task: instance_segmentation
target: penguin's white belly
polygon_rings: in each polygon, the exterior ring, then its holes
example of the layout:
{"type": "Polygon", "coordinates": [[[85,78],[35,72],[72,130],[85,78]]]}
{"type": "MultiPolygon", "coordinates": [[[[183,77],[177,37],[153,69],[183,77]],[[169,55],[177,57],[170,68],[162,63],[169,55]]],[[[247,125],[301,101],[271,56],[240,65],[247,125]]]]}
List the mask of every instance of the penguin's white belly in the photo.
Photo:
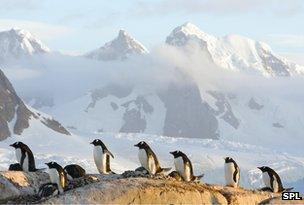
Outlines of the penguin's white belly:
{"type": "Polygon", "coordinates": [[[15,149],[15,153],[17,161],[21,166],[21,157],[22,155],[21,150],[22,149],[19,148],[15,149]]]}
{"type": "Polygon", "coordinates": [[[271,188],[273,188],[273,192],[277,193],[279,190],[279,185],[276,177],[274,174],[273,178],[274,177],[273,183],[273,187],[271,188]]]}
{"type": "Polygon", "coordinates": [[[63,191],[63,189],[60,182],[60,177],[58,171],[54,168],[50,169],[48,169],[48,173],[50,178],[51,183],[53,183],[57,184],[59,191],[61,194],[63,191]]]}
{"type": "Polygon", "coordinates": [[[262,176],[264,183],[266,187],[273,188],[271,187],[270,178],[267,172],[263,172],[262,176]]]}
{"type": "Polygon", "coordinates": [[[23,162],[22,169],[23,167],[23,171],[29,171],[29,159],[27,151],[25,154],[25,158],[23,162]]]}
{"type": "Polygon", "coordinates": [[[60,185],[60,181],[58,171],[56,169],[52,168],[53,169],[48,169],[48,173],[50,178],[51,183],[54,183],[58,185],[58,186],[60,185]]]}
{"type": "Polygon", "coordinates": [[[103,153],[101,146],[94,146],[94,152],[93,150],[94,156],[94,161],[97,168],[99,172],[99,173],[104,174],[106,174],[106,154],[103,153]]]}
{"type": "Polygon", "coordinates": [[[233,178],[233,177],[235,170],[234,164],[230,162],[231,163],[225,163],[225,175],[226,185],[230,186],[237,187],[238,181],[238,174],[236,177],[236,181],[237,179],[236,183],[233,178]]]}
{"type": "Polygon", "coordinates": [[[184,180],[185,181],[189,181],[191,180],[190,171],[190,167],[188,166],[184,166],[184,162],[182,157],[177,157],[179,158],[175,158],[174,161],[176,171],[181,175],[184,180]]]}
{"type": "Polygon", "coordinates": [[[138,156],[141,166],[148,170],[149,170],[148,163],[148,157],[146,151],[143,149],[139,149],[138,156]]]}

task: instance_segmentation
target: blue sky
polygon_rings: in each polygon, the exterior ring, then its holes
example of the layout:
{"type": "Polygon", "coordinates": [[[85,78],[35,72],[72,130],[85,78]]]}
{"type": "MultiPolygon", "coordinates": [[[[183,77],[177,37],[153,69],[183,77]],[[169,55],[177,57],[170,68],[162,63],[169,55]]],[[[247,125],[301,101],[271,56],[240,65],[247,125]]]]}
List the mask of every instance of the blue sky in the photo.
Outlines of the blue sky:
{"type": "Polygon", "coordinates": [[[96,0],[60,0],[0,0],[0,31],[15,27],[27,29],[40,39],[53,50],[76,54],[83,53],[98,47],[115,37],[119,29],[124,29],[149,48],[162,43],[173,28],[189,21],[195,24],[205,32],[219,36],[230,34],[240,34],[270,44],[273,50],[304,65],[304,0],[298,0],[152,0],[119,0],[108,1],[96,0]]]}

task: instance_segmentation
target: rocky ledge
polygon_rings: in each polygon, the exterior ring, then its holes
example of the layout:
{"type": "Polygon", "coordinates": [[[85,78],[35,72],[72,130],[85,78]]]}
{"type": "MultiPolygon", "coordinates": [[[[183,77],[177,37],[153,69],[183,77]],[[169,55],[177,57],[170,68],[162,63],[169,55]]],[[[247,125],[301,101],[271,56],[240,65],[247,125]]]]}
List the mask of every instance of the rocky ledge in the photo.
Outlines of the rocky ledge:
{"type": "MultiPolygon", "coordinates": [[[[68,189],[65,193],[60,195],[42,199],[37,196],[37,192],[42,184],[49,182],[49,178],[47,174],[43,172],[30,173],[13,171],[0,172],[0,203],[35,203],[58,204],[148,204],[146,203],[155,204],[257,204],[261,203],[270,204],[280,204],[280,194],[275,194],[267,192],[263,192],[254,190],[248,190],[240,188],[233,188],[207,184],[182,182],[170,177],[163,177],[149,178],[141,176],[133,177],[130,171],[121,175],[88,175],[84,178],[72,181],[69,185],[68,189]]],[[[304,201],[296,201],[303,205],[304,201]]],[[[289,200],[288,204],[292,203],[289,200]]]]}

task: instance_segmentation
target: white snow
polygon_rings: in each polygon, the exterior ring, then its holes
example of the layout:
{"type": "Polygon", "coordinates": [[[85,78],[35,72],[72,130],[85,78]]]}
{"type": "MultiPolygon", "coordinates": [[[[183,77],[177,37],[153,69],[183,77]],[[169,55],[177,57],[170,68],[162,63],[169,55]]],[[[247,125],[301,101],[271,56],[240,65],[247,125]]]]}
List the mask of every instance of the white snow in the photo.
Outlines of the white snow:
{"type": "Polygon", "coordinates": [[[256,41],[239,35],[229,35],[222,37],[216,37],[202,31],[196,26],[191,23],[186,23],[176,28],[175,28],[167,38],[167,42],[171,45],[184,46],[191,46],[191,43],[196,43],[200,46],[204,47],[206,44],[206,48],[214,63],[220,67],[232,70],[253,73],[260,73],[265,76],[277,76],[280,69],[276,67],[268,67],[274,60],[269,60],[264,66],[263,56],[274,56],[271,58],[276,58],[280,60],[280,66],[283,66],[290,75],[304,74],[304,67],[291,62],[273,53],[269,45],[265,43],[256,41]]]}
{"type": "Polygon", "coordinates": [[[91,51],[85,55],[86,57],[97,60],[102,60],[106,61],[111,60],[122,60],[126,59],[129,55],[134,54],[143,54],[148,53],[148,51],[140,42],[136,40],[131,36],[124,30],[120,30],[118,36],[113,40],[109,42],[108,42],[103,46],[95,50],[91,51]]]}
{"type": "Polygon", "coordinates": [[[50,49],[45,46],[42,42],[35,38],[32,34],[25,30],[13,28],[14,29],[12,29],[8,31],[4,31],[0,32],[0,59],[5,60],[20,59],[20,58],[32,56],[34,54],[40,54],[49,53],[50,49]]]}

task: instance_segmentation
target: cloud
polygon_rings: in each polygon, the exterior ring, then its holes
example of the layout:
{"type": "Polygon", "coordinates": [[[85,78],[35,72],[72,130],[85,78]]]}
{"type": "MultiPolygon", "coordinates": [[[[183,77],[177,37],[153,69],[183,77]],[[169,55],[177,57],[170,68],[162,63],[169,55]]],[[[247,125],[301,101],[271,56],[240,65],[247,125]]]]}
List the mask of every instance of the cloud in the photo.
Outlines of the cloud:
{"type": "Polygon", "coordinates": [[[304,66],[304,52],[300,53],[293,53],[289,52],[291,53],[278,53],[282,56],[300,65],[304,66]]]}
{"type": "Polygon", "coordinates": [[[266,38],[265,40],[270,43],[274,45],[283,47],[292,48],[303,48],[304,46],[304,35],[292,34],[269,34],[266,38]]]}
{"type": "Polygon", "coordinates": [[[35,0],[0,0],[0,10],[1,12],[5,12],[13,10],[33,10],[38,9],[38,4],[42,2],[41,1],[35,0]]]}
{"type": "Polygon", "coordinates": [[[60,37],[66,35],[71,34],[72,30],[72,29],[69,28],[64,26],[53,25],[41,22],[31,21],[22,20],[6,19],[0,19],[0,29],[1,31],[6,30],[8,30],[12,28],[18,28],[27,30],[33,34],[33,35],[42,40],[48,40],[60,37]]]}
{"type": "Polygon", "coordinates": [[[290,16],[299,13],[304,6],[304,2],[301,0],[294,0],[290,1],[280,0],[215,0],[217,1],[211,0],[164,0],[162,1],[154,2],[138,1],[135,11],[136,14],[144,15],[151,14],[167,14],[171,12],[179,12],[188,14],[199,13],[206,12],[204,13],[225,14],[236,14],[252,12],[263,12],[272,13],[276,15],[278,14],[281,16],[290,16]]]}

